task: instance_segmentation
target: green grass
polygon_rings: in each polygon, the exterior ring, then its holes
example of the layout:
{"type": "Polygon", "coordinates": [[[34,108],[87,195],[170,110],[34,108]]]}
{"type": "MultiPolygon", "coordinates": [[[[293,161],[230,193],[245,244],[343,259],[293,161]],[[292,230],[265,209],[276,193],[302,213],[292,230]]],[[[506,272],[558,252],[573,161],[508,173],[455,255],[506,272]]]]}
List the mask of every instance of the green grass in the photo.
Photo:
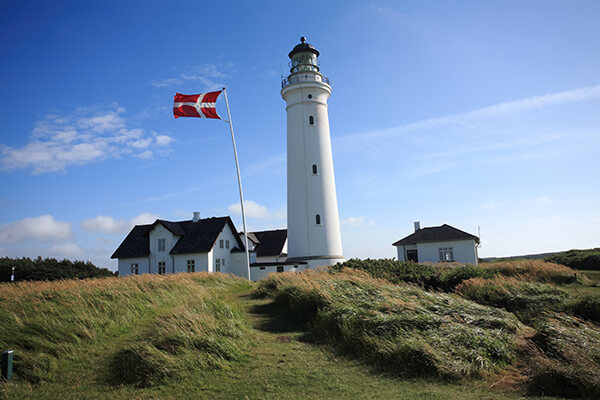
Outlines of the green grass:
{"type": "MultiPolygon", "coordinates": [[[[525,341],[518,322],[505,311],[477,305],[452,295],[425,291],[416,287],[396,288],[392,285],[363,276],[340,283],[330,282],[337,290],[326,290],[305,274],[296,274],[304,283],[327,295],[325,300],[336,305],[340,326],[378,330],[384,327],[394,334],[380,332],[385,340],[362,348],[368,350],[384,349],[384,359],[394,352],[386,343],[399,331],[413,332],[418,339],[414,348],[427,350],[426,343],[436,351],[454,351],[456,356],[434,360],[438,372],[421,377],[403,377],[384,363],[380,365],[327,339],[328,321],[337,317],[335,313],[321,315],[321,324],[305,325],[308,310],[302,311],[303,318],[291,314],[281,315],[281,303],[271,297],[257,298],[250,295],[258,285],[239,279],[221,275],[180,274],[172,276],[146,276],[127,278],[0,285],[0,349],[15,349],[17,368],[14,381],[0,384],[0,399],[138,399],[186,398],[191,399],[411,399],[521,399],[527,392],[519,369],[521,341],[525,341]],[[473,378],[453,380],[439,379],[456,373],[457,365],[473,378]],[[504,338],[513,338],[512,344],[502,345],[504,338]],[[465,349],[454,349],[456,342],[465,349]],[[509,349],[506,357],[501,349],[509,349]],[[482,353],[501,351],[495,355],[482,353]],[[482,366],[470,365],[482,361],[482,366]],[[485,341],[499,340],[500,344],[485,341]],[[509,351],[515,345],[516,353],[509,351]]],[[[548,338],[546,352],[553,348],[568,354],[573,338],[582,338],[576,326],[567,324],[568,328],[553,329],[539,328],[548,338]]],[[[596,348],[593,325],[585,325],[592,336],[584,344],[596,348]]],[[[309,297],[309,304],[318,306],[323,299],[314,294],[309,297]]],[[[542,362],[558,362],[542,352],[542,362]]],[[[267,291],[277,289],[264,283],[267,291]]],[[[281,278],[291,274],[277,274],[281,278]]]]}

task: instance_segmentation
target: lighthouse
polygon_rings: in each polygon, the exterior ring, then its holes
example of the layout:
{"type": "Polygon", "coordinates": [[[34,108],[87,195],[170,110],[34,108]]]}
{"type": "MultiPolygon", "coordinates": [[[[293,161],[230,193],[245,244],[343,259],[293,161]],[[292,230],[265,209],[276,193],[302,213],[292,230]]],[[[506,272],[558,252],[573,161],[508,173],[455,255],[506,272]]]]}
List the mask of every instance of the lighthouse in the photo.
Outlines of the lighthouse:
{"type": "Polygon", "coordinates": [[[332,265],[343,260],[341,239],[328,115],[328,99],[331,94],[331,85],[328,78],[321,74],[318,60],[319,52],[302,37],[301,43],[295,46],[289,54],[290,62],[290,75],[282,80],[281,94],[286,103],[287,121],[287,216],[288,238],[288,262],[303,262],[301,269],[332,265]]]}

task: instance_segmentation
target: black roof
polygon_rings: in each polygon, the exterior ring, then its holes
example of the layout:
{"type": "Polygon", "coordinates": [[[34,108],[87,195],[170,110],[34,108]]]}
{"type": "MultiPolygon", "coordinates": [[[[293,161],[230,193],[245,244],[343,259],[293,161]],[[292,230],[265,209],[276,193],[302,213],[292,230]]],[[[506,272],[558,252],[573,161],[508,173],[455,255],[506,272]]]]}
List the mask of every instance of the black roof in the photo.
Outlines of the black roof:
{"type": "Polygon", "coordinates": [[[395,246],[404,245],[411,245],[424,242],[432,242],[456,240],[475,240],[476,243],[479,243],[479,238],[475,236],[463,231],[446,224],[436,227],[429,227],[420,229],[408,236],[392,244],[395,246]]]}
{"type": "Polygon", "coordinates": [[[174,222],[159,219],[150,225],[136,225],[110,258],[125,258],[144,257],[150,255],[149,242],[149,234],[158,223],[175,235],[180,237],[175,246],[171,249],[170,254],[178,254],[201,253],[210,251],[213,247],[218,236],[222,231],[226,225],[229,225],[237,241],[237,246],[242,249],[245,249],[230,218],[231,217],[216,217],[201,219],[196,222],[190,220],[174,222]]]}
{"type": "Polygon", "coordinates": [[[249,233],[249,238],[252,233],[259,241],[259,243],[255,249],[257,257],[273,256],[277,256],[281,255],[287,238],[287,229],[280,229],[278,230],[272,230],[255,232],[249,233]]]}
{"type": "Polygon", "coordinates": [[[288,55],[290,59],[292,58],[294,54],[301,52],[310,52],[314,53],[318,57],[320,53],[316,49],[316,48],[308,43],[305,42],[306,38],[304,37],[300,37],[301,43],[295,46],[292,51],[288,55]]]}

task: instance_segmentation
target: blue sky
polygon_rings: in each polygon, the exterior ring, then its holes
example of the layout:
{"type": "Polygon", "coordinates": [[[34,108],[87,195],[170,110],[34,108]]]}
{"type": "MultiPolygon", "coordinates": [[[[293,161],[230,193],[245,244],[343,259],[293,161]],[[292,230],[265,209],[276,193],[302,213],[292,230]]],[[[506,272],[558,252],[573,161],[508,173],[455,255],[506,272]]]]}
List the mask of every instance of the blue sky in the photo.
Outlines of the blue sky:
{"type": "MultiPolygon", "coordinates": [[[[393,242],[411,233],[413,220],[424,226],[449,224],[472,233],[481,228],[481,256],[502,256],[600,246],[600,43],[600,1],[444,1],[212,2],[118,1],[3,1],[0,6],[0,209],[0,256],[39,256],[90,260],[100,267],[117,267],[109,257],[135,223],[149,223],[158,217],[171,220],[190,219],[194,210],[206,216],[231,215],[241,230],[235,169],[228,126],[219,120],[173,119],[171,109],[174,92],[195,93],[228,87],[251,230],[282,228],[286,225],[285,104],[280,96],[280,77],[288,74],[288,53],[303,34],[321,52],[321,71],[334,82],[329,112],[344,253],[346,257],[395,257],[393,242]]],[[[216,106],[221,114],[227,114],[222,98],[216,106]]]]}

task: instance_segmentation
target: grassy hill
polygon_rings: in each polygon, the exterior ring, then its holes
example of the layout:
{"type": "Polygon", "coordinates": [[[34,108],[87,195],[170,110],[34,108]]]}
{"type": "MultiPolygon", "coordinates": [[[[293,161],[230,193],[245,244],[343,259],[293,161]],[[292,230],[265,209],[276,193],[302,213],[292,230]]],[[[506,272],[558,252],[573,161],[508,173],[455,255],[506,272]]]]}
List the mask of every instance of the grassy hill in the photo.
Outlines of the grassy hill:
{"type": "MultiPolygon", "coordinates": [[[[525,394],[553,393],[557,395],[596,396],[599,385],[600,331],[596,325],[596,288],[583,278],[558,286],[536,267],[519,268],[521,279],[508,276],[507,269],[495,266],[493,271],[446,270],[437,281],[445,284],[436,288],[373,277],[373,271],[340,268],[332,273],[277,274],[258,284],[222,274],[188,274],[0,284],[0,349],[15,350],[15,380],[0,383],[0,398],[79,398],[306,399],[390,398],[399,399],[519,399],[525,394]],[[533,305],[535,313],[528,313],[527,303],[533,305]]],[[[390,267],[412,277],[411,266],[395,266],[390,267]]],[[[571,273],[552,266],[557,274],[571,273]]]]}

